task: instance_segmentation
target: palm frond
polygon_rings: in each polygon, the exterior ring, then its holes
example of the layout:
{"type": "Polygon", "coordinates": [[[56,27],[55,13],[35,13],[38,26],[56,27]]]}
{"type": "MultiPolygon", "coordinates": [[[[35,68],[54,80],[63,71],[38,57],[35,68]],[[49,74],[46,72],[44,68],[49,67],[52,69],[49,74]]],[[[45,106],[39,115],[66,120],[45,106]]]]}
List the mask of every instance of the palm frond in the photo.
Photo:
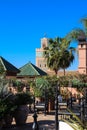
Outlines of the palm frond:
{"type": "Polygon", "coordinates": [[[70,112],[73,118],[68,119],[70,120],[65,119],[61,119],[68,124],[75,130],[84,130],[84,126],[85,127],[83,123],[77,115],[76,117],[76,114],[71,111],[71,110],[67,108],[68,112],[70,112]]]}

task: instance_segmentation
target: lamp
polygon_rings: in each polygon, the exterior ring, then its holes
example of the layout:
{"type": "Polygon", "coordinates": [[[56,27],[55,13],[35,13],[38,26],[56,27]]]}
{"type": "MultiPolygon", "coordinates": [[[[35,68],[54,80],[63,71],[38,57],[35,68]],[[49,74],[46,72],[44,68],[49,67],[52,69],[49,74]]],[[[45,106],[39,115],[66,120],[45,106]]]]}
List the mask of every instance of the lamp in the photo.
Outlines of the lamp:
{"type": "Polygon", "coordinates": [[[37,121],[37,117],[38,117],[36,112],[35,103],[35,94],[34,96],[34,115],[33,116],[34,120],[32,128],[32,130],[39,130],[39,126],[37,121]]]}
{"type": "Polygon", "coordinates": [[[59,126],[58,113],[58,101],[59,89],[59,82],[55,87],[55,130],[59,130],[59,126]]]}

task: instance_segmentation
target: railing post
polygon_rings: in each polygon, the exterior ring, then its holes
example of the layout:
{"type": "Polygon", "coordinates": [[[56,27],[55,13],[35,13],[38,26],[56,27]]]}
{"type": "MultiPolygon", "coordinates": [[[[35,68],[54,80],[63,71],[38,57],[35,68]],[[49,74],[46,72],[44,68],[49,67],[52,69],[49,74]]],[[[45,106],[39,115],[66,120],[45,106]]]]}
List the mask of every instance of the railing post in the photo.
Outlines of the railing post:
{"type": "Polygon", "coordinates": [[[80,112],[81,110],[81,120],[83,123],[84,119],[84,103],[82,97],[81,100],[81,104],[80,102],[81,107],[80,112]]]}
{"type": "Polygon", "coordinates": [[[55,90],[55,130],[59,130],[59,126],[58,113],[58,87],[60,87],[56,85],[55,90]]]}

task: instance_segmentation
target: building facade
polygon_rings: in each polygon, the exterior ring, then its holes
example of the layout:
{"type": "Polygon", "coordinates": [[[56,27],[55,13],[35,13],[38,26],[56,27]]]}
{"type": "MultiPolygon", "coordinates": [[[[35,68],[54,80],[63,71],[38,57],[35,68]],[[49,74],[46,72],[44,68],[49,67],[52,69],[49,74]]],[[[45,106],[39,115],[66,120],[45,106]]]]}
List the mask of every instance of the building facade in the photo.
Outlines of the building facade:
{"type": "Polygon", "coordinates": [[[78,72],[82,74],[87,74],[87,43],[86,39],[79,39],[78,50],[79,61],[78,72]]]}

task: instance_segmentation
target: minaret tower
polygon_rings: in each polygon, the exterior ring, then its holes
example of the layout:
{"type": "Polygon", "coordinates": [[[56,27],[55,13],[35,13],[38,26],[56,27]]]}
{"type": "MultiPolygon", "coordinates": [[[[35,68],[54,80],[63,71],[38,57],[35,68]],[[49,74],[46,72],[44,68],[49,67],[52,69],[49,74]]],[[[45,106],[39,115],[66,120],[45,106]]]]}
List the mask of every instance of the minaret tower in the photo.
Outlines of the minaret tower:
{"type": "Polygon", "coordinates": [[[82,74],[87,74],[87,42],[85,36],[80,36],[78,40],[79,40],[78,49],[79,61],[78,72],[82,74]]]}
{"type": "Polygon", "coordinates": [[[36,66],[43,70],[43,71],[47,72],[48,68],[47,66],[47,62],[43,55],[44,49],[44,48],[48,46],[48,38],[45,38],[45,37],[41,39],[41,48],[36,48],[36,66]]]}

